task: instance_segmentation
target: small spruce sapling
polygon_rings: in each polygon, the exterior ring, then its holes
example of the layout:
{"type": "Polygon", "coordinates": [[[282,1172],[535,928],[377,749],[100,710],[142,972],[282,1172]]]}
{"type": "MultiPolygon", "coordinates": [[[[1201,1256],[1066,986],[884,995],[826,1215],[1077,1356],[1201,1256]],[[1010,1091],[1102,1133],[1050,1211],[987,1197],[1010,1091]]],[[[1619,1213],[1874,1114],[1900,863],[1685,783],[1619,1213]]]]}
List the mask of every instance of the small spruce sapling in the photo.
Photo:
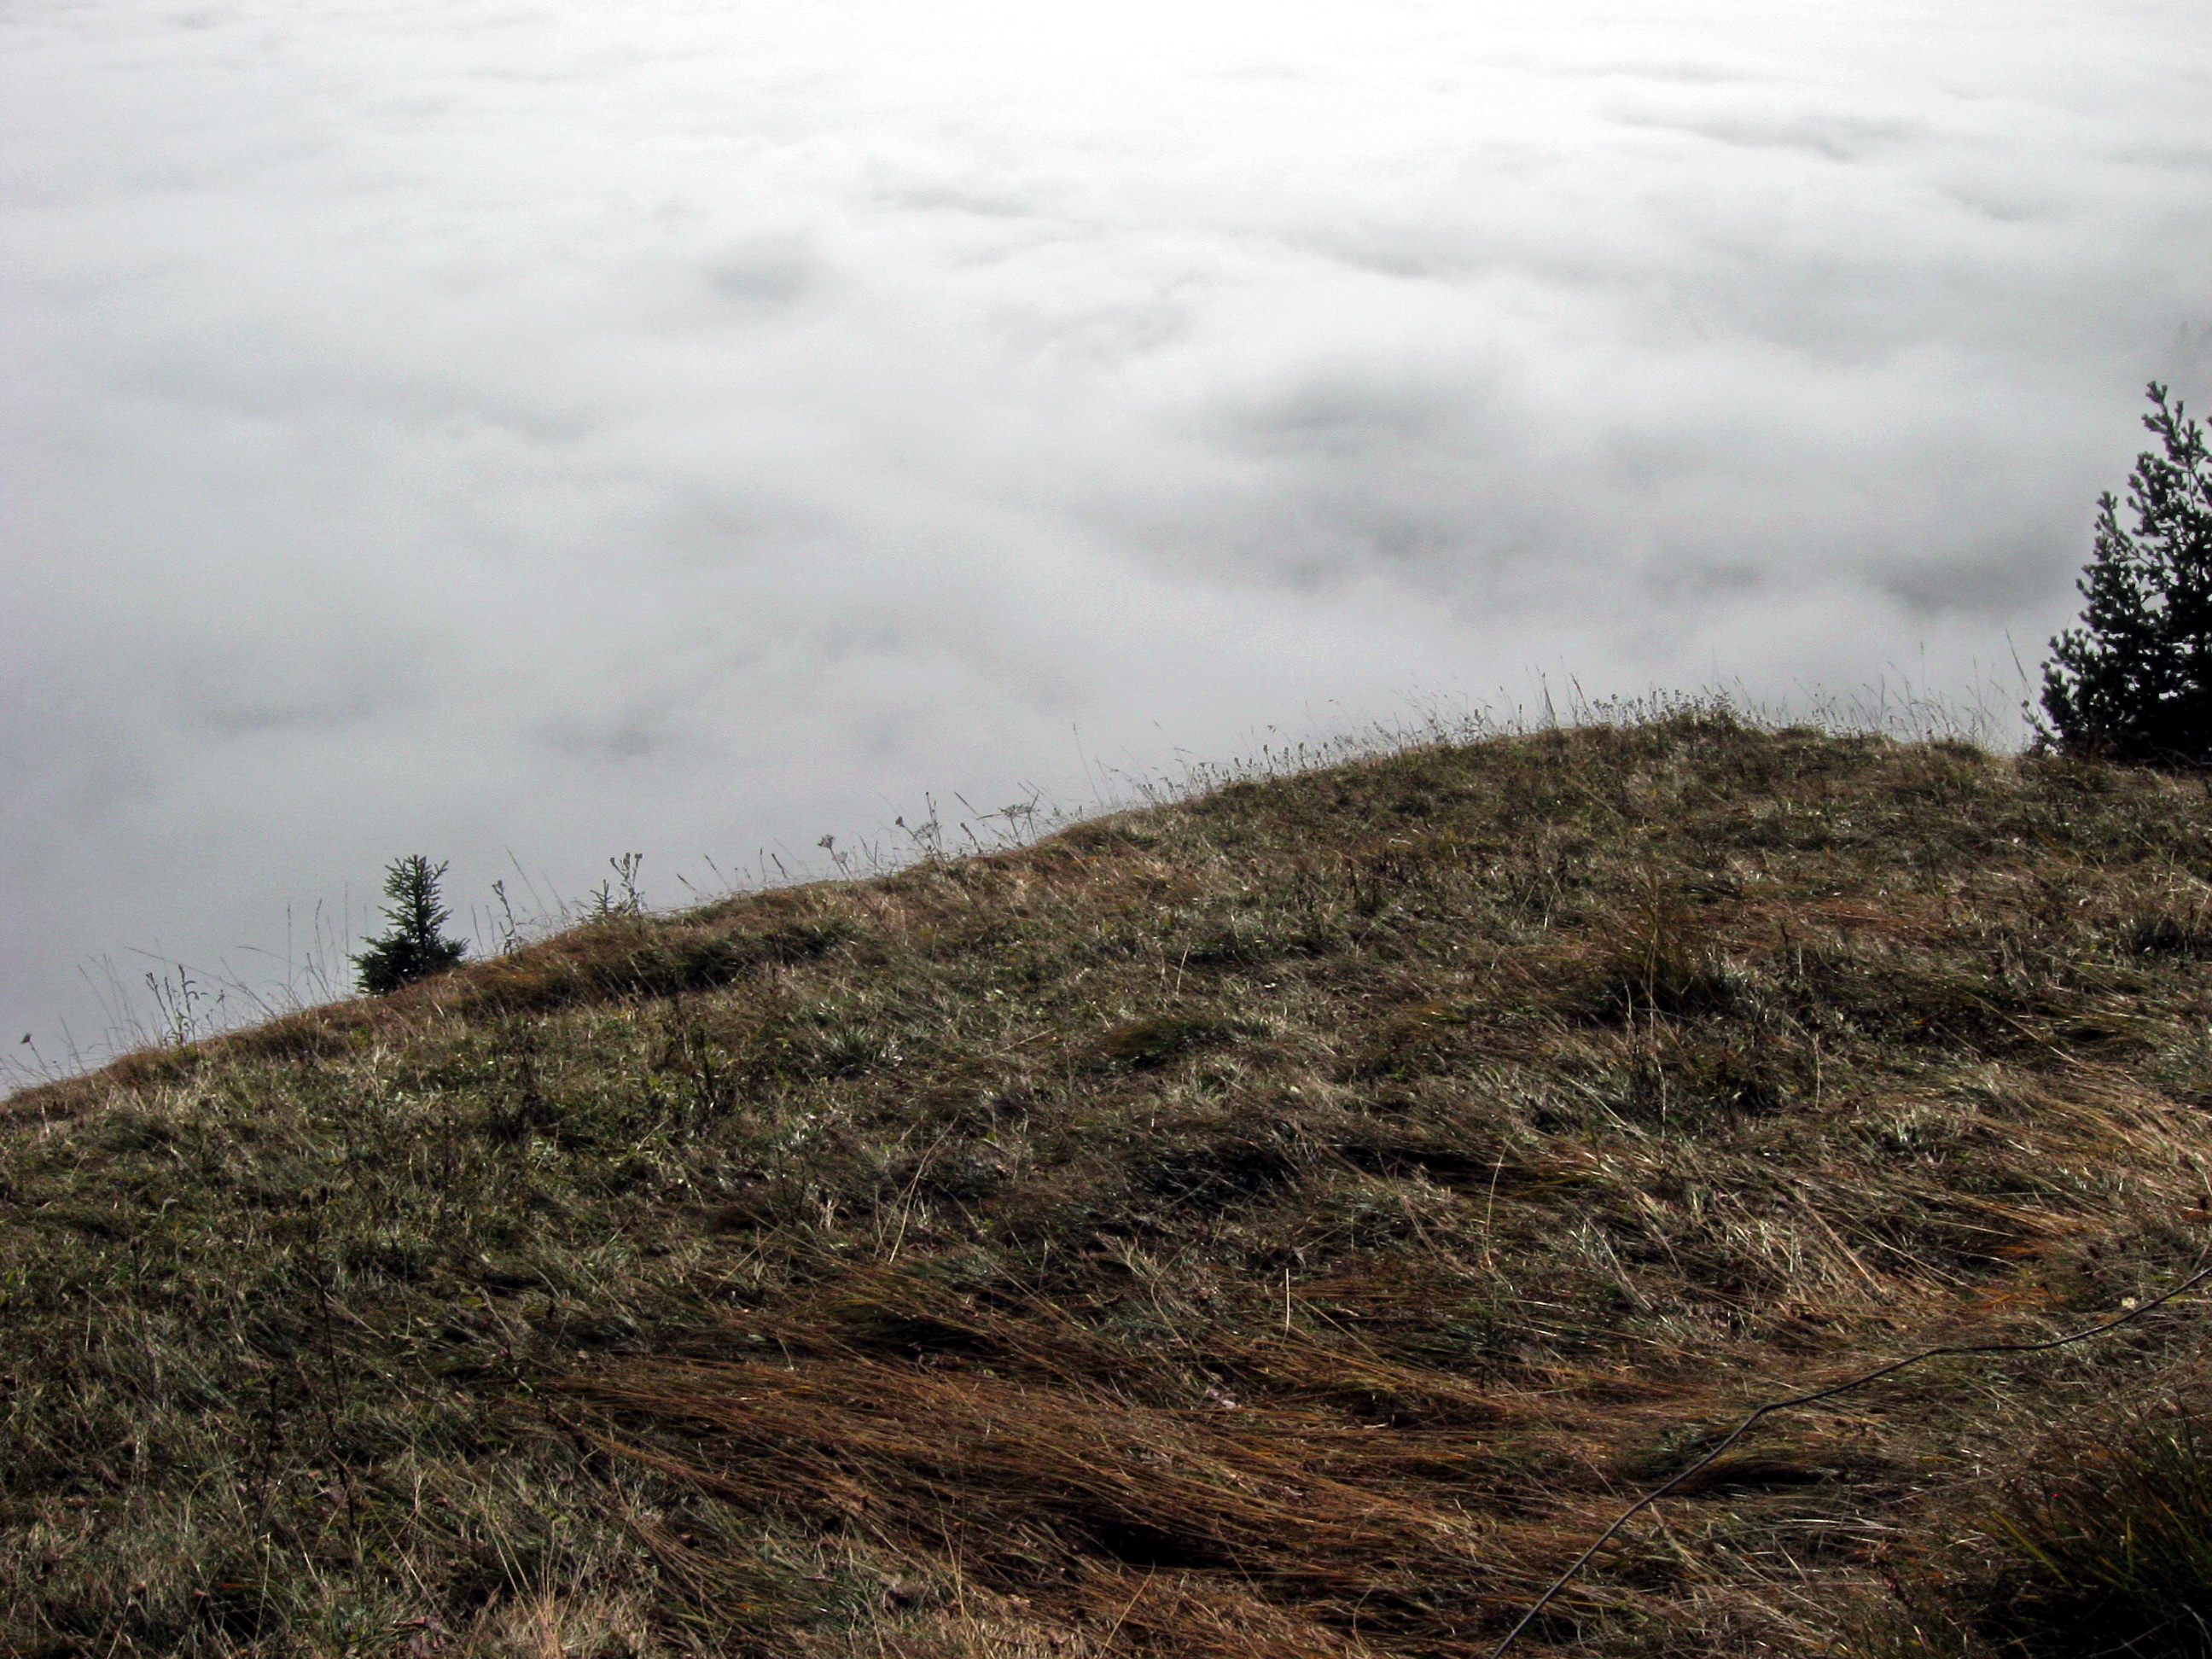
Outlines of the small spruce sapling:
{"type": "Polygon", "coordinates": [[[370,948],[352,958],[358,970],[360,988],[369,994],[383,994],[414,981],[452,968],[465,957],[467,947],[463,942],[444,937],[440,931],[451,915],[441,902],[440,884],[448,865],[432,866],[420,854],[397,859],[387,869],[382,890],[391,902],[384,910],[391,928],[382,938],[364,941],[370,948]]]}
{"type": "Polygon", "coordinates": [[[2160,441],[2160,451],[2139,453],[2127,494],[2136,527],[2124,530],[2111,492],[2100,496],[2094,553],[2077,586],[2086,602],[2081,624],[2052,639],[2052,659],[2045,667],[2042,705],[2060,749],[2127,763],[2212,766],[2212,465],[2202,428],[2154,381],[2148,390],[2154,411],[2142,421],[2160,441]]]}

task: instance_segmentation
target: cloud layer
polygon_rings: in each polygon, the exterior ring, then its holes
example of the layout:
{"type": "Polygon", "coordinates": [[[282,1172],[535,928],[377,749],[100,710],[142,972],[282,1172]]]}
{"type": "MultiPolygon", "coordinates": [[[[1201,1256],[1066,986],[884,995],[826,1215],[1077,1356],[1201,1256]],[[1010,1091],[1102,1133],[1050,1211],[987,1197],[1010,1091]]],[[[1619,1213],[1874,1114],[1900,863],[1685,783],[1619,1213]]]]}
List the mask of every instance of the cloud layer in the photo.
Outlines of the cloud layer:
{"type": "Polygon", "coordinates": [[[1144,769],[1403,712],[1409,694],[1487,696],[1542,670],[1597,692],[1727,681],[1785,698],[1905,672],[1939,687],[2012,672],[2068,613],[2093,496],[2125,475],[2143,380],[2212,381],[2212,15],[2193,3],[1575,1],[1540,9],[1425,0],[1151,0],[1078,11],[1006,0],[574,0],[21,1],[0,23],[0,254],[8,385],[0,996],[8,1031],[100,1033],[85,959],[248,963],[404,850],[450,856],[465,899],[519,862],[575,894],[613,851],[644,850],[648,876],[736,866],[943,798],[1084,797],[1101,756],[1144,769]]]}

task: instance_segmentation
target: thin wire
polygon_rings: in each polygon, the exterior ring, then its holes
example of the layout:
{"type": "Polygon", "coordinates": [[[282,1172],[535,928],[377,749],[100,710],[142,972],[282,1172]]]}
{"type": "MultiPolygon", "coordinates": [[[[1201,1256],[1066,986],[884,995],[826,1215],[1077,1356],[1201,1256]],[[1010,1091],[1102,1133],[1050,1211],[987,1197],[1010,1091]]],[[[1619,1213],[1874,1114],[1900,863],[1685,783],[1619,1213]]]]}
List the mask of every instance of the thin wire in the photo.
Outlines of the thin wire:
{"type": "Polygon", "coordinates": [[[1759,1406],[1705,1455],[1624,1510],[1538,1597],[1486,1657],[1499,1659],[1572,1580],[1633,1518],[1711,1464],[1738,1442],[1755,1425],[1771,1413],[1827,1400],[1934,1358],[2046,1352],[2103,1334],[2136,1320],[2212,1279],[2212,1266],[2206,1266],[2166,1292],[2101,1324],[2049,1340],[2033,1343],[1995,1343],[1932,1348],[1889,1363],[1842,1383],[1759,1406]]]}

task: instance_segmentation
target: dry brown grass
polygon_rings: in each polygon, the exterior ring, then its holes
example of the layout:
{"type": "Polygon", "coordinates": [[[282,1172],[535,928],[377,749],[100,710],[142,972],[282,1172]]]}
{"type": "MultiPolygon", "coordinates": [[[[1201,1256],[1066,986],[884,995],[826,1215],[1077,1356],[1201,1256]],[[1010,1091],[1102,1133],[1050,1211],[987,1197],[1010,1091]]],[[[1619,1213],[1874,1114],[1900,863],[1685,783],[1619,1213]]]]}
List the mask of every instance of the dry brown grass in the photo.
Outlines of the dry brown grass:
{"type": "MultiPolygon", "coordinates": [[[[527,1655],[1462,1655],[1478,1652],[1641,1484],[1679,1469],[1747,1405],[1947,1338],[2048,1334],[2175,1279],[2212,1227],[2203,1115],[2212,1100],[2212,811],[2195,779],[1745,725],[1699,713],[1383,756],[1083,824],[1031,848],[586,928],[379,1001],[340,1005],[18,1097],[0,1110],[0,1653],[527,1655]]],[[[2199,1400],[2204,1341],[2183,1310],[2077,1353],[1952,1363],[1761,1429],[1578,1583],[1533,1638],[1592,1655],[1948,1651],[1897,1634],[1997,1489],[2082,1405],[2199,1400]]]]}

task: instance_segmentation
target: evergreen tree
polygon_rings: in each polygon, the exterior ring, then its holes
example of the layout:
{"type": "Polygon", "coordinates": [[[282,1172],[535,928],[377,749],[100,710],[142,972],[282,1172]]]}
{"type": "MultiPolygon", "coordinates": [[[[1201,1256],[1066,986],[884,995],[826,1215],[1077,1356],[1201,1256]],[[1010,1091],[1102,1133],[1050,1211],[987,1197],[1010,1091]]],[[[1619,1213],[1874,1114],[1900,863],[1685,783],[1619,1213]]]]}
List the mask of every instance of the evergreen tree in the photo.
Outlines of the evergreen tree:
{"type": "Polygon", "coordinates": [[[2086,602],[2081,623],[2051,640],[2053,659],[2045,667],[2042,705],[2063,750],[2130,763],[2212,766],[2212,466],[2203,431],[2155,381],[2148,389],[2154,410],[2142,423],[2160,440],[2160,451],[2140,453],[2130,481],[2128,504],[2136,522],[2132,532],[2120,526],[2118,502],[2109,491],[2100,498],[2094,554],[2077,586],[2086,602]]]}
{"type": "Polygon", "coordinates": [[[464,942],[442,937],[441,930],[451,914],[440,902],[440,884],[448,866],[430,866],[426,857],[417,854],[396,860],[386,871],[383,890],[390,902],[384,910],[391,928],[381,939],[364,941],[370,948],[352,958],[358,970],[361,990],[381,995],[411,981],[447,969],[461,961],[467,951],[464,942]]]}

